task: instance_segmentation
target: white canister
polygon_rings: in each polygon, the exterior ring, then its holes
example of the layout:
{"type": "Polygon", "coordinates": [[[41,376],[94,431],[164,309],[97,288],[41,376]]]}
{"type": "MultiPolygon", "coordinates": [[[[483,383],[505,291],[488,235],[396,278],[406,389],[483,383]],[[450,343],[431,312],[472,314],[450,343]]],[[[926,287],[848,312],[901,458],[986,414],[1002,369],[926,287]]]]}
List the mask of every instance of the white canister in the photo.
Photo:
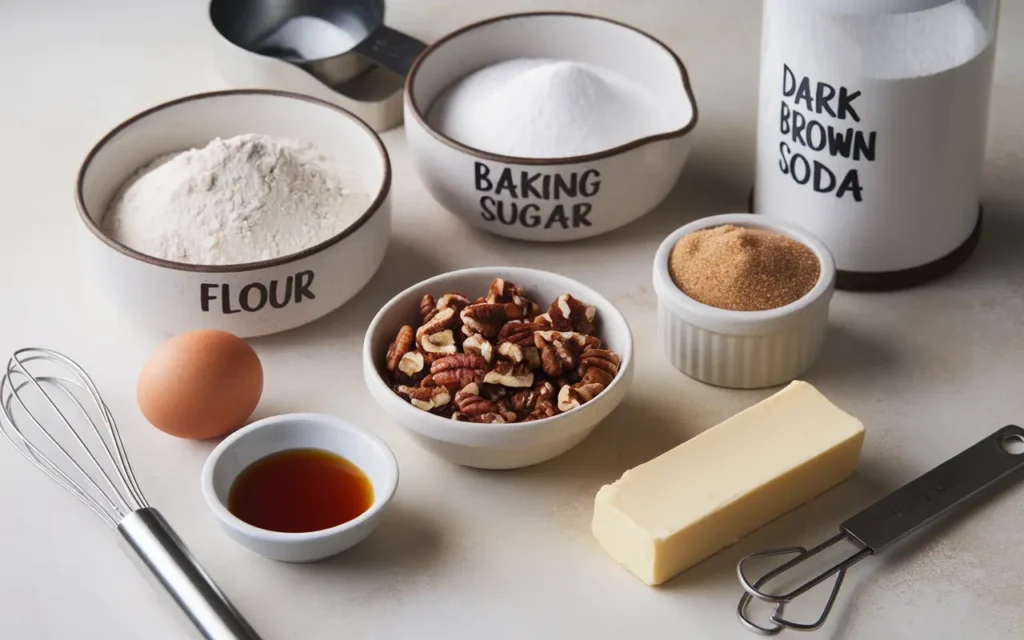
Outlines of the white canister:
{"type": "Polygon", "coordinates": [[[981,229],[980,195],[1000,0],[768,0],[764,4],[754,212],[800,224],[824,241],[835,257],[839,289],[885,289],[913,285],[942,274],[966,259],[976,243],[981,229]]]}

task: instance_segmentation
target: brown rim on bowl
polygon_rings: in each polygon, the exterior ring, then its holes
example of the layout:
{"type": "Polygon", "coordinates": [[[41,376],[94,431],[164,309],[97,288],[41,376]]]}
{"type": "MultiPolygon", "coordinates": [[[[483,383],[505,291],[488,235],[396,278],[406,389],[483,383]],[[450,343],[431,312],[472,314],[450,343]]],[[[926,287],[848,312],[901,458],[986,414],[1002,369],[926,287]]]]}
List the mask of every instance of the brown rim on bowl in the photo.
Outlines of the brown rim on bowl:
{"type": "Polygon", "coordinates": [[[507,164],[543,166],[587,162],[606,158],[652,142],[684,136],[694,129],[698,121],[698,107],[685,66],[676,53],[660,40],[642,30],[622,22],[598,16],[576,12],[562,11],[539,11],[508,14],[472,23],[449,33],[429,45],[415,60],[406,79],[405,88],[406,99],[416,120],[436,139],[441,142],[476,157],[507,164]],[[599,21],[630,30],[645,37],[665,50],[676,63],[683,86],[692,108],[692,114],[689,122],[684,127],[671,131],[640,138],[606,150],[583,155],[551,158],[533,158],[510,156],[484,151],[468,146],[436,130],[429,124],[412,91],[414,81],[423,62],[442,45],[468,32],[489,24],[510,20],[545,16],[572,17],[599,21]]]}
{"type": "Polygon", "coordinates": [[[75,198],[79,215],[87,229],[101,241],[111,248],[128,257],[158,266],[181,271],[207,273],[232,273],[257,270],[290,263],[318,253],[336,244],[358,230],[378,211],[390,192],[391,168],[389,155],[378,134],[357,116],[343,108],[323,100],[287,91],[256,89],[237,89],[207,92],[189,95],[159,104],[135,114],[112,129],[99,140],[87,154],[81,165],[76,179],[75,198]],[[107,235],[89,214],[84,202],[84,179],[93,159],[109,142],[123,131],[149,115],[180,104],[200,100],[238,95],[271,96],[301,100],[331,109],[352,120],[371,136],[383,160],[384,174],[381,187],[376,197],[361,216],[337,235],[298,252],[275,258],[253,262],[224,265],[205,265],[177,262],[144,254],[116,241],[107,235]]]}

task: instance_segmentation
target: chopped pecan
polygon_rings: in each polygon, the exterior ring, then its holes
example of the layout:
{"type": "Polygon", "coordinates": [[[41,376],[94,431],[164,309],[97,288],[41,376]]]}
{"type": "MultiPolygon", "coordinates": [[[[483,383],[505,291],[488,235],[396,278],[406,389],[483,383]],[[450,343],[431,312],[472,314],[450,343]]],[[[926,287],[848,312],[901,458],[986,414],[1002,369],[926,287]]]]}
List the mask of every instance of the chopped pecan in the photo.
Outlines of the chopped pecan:
{"type": "Polygon", "coordinates": [[[451,308],[457,313],[462,312],[460,311],[472,303],[468,297],[458,293],[449,293],[441,297],[437,302],[437,309],[440,310],[451,308]]]}
{"type": "Polygon", "coordinates": [[[582,384],[593,383],[598,383],[606,386],[611,383],[618,372],[621,361],[620,356],[613,351],[605,349],[589,349],[584,351],[579,360],[578,373],[582,384]]]}
{"type": "Polygon", "coordinates": [[[436,315],[437,309],[435,300],[433,296],[429,294],[425,294],[421,299],[419,310],[421,318],[421,324],[427,324],[436,315]]]}
{"type": "Polygon", "coordinates": [[[426,363],[423,352],[415,351],[410,351],[403,355],[398,364],[397,373],[400,373],[412,379],[417,379],[426,374],[425,369],[426,363]]]}
{"type": "Polygon", "coordinates": [[[426,323],[416,330],[416,338],[418,343],[422,343],[423,336],[435,334],[447,330],[451,330],[455,329],[458,323],[458,317],[455,309],[450,308],[440,310],[426,323]]]}
{"type": "Polygon", "coordinates": [[[488,413],[492,413],[496,411],[497,407],[495,402],[480,395],[480,386],[476,383],[470,383],[457,392],[454,397],[455,403],[458,408],[459,413],[471,419],[474,417],[488,413]]]}
{"type": "Polygon", "coordinates": [[[483,379],[483,382],[493,384],[499,384],[505,387],[519,388],[532,387],[534,380],[534,373],[530,370],[526,364],[516,364],[506,361],[502,361],[497,363],[491,371],[487,372],[483,379]]]}
{"type": "Polygon", "coordinates": [[[569,294],[563,294],[554,301],[549,308],[547,314],[553,329],[561,331],[572,331],[589,334],[594,330],[593,322],[596,314],[596,308],[580,301],[569,294]]]}
{"type": "Polygon", "coordinates": [[[457,354],[458,348],[452,330],[448,329],[434,333],[421,335],[419,346],[427,353],[437,355],[446,355],[457,354]]]}
{"type": "Polygon", "coordinates": [[[580,351],[592,349],[597,349],[601,347],[601,341],[597,337],[571,331],[539,330],[534,333],[534,343],[538,348],[542,348],[546,344],[558,341],[568,345],[573,345],[580,351]]]}
{"type": "Polygon", "coordinates": [[[542,328],[537,324],[520,320],[511,320],[504,325],[498,333],[497,338],[497,343],[508,342],[524,347],[534,344],[534,333],[542,328]]]}
{"type": "Polygon", "coordinates": [[[493,360],[493,346],[491,342],[481,334],[475,333],[466,338],[463,343],[463,352],[481,356],[488,364],[493,360]]]}
{"type": "Polygon", "coordinates": [[[417,387],[399,386],[397,390],[399,394],[407,397],[412,405],[424,411],[430,411],[444,407],[451,401],[451,395],[449,390],[444,387],[417,387]]]}
{"type": "Polygon", "coordinates": [[[558,413],[554,402],[550,400],[542,399],[537,404],[531,412],[527,416],[523,418],[523,421],[532,421],[539,420],[555,416],[558,413]]]}
{"type": "Polygon", "coordinates": [[[536,330],[551,330],[553,327],[551,318],[548,313],[544,313],[535,317],[532,323],[536,326],[536,330]]]}
{"type": "Polygon", "coordinates": [[[563,412],[568,411],[589,401],[605,389],[605,385],[600,383],[575,384],[571,386],[567,385],[562,387],[559,392],[557,405],[559,410],[563,412]]]}
{"type": "Polygon", "coordinates": [[[534,335],[536,347],[539,349],[542,369],[550,376],[557,377],[564,373],[576,369],[579,355],[584,349],[600,346],[600,342],[597,338],[574,332],[561,332],[553,331],[537,331],[534,335]]]}
{"type": "Polygon", "coordinates": [[[432,384],[445,387],[452,390],[464,388],[467,384],[484,382],[484,378],[487,373],[487,363],[482,357],[471,354],[461,354],[457,353],[440,358],[432,363],[429,379],[432,384]]]}
{"type": "Polygon", "coordinates": [[[530,388],[517,391],[509,397],[509,402],[510,408],[520,415],[524,416],[528,415],[536,408],[538,404],[546,401],[549,403],[554,400],[556,391],[554,386],[549,381],[538,381],[530,388]]]}
{"type": "Polygon", "coordinates": [[[491,338],[496,337],[501,329],[507,322],[521,317],[521,310],[513,303],[485,303],[471,305],[462,310],[460,315],[465,327],[469,328],[473,332],[482,334],[486,337],[491,338]]]}
{"type": "Polygon", "coordinates": [[[499,403],[487,398],[483,397],[480,385],[471,383],[455,394],[454,401],[457,410],[452,414],[451,418],[457,421],[466,421],[480,423],[498,423],[515,422],[518,417],[515,413],[508,410],[499,403]]]}
{"type": "Polygon", "coordinates": [[[526,296],[522,287],[513,283],[504,280],[500,278],[496,278],[491,284],[486,299],[488,303],[512,303],[519,307],[523,317],[531,317],[540,313],[540,307],[526,296]]]}
{"type": "Polygon", "coordinates": [[[403,356],[415,347],[414,331],[412,327],[408,325],[404,325],[400,329],[396,336],[395,340],[389,346],[386,356],[386,367],[388,371],[393,373],[396,371],[403,356]]]}

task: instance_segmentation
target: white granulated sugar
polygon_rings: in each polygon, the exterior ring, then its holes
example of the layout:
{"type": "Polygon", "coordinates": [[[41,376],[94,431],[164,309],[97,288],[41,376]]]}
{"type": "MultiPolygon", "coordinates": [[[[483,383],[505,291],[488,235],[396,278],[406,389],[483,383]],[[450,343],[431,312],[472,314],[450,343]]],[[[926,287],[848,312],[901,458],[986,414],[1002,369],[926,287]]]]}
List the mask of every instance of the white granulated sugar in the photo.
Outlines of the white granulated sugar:
{"type": "Polygon", "coordinates": [[[431,126],[459,142],[482,151],[518,157],[547,158],[575,156],[603,151],[637,139],[672,129],[667,112],[648,89],[622,75],[594,65],[551,59],[513,59],[482,68],[460,80],[442,94],[431,107],[428,117],[431,126]]]}
{"type": "Polygon", "coordinates": [[[854,36],[860,44],[864,70],[869,77],[888,79],[920,77],[937,73],[963,65],[979,55],[988,45],[988,34],[972,9],[963,2],[953,2],[941,6],[920,11],[883,16],[861,16],[853,22],[854,36]]]}
{"type": "Polygon", "coordinates": [[[350,173],[312,145],[292,140],[249,134],[226,139],[216,139],[203,148],[162,156],[139,171],[116,196],[103,221],[103,228],[113,239],[140,253],[177,262],[206,265],[239,264],[271,259],[299,252],[341,233],[367,210],[371,199],[350,173]]]}
{"type": "Polygon", "coordinates": [[[812,71],[820,51],[828,51],[827,64],[841,67],[866,78],[885,80],[911,79],[933,75],[963,66],[981,54],[991,42],[985,28],[973,10],[963,0],[941,3],[876,1],[869,5],[862,4],[862,0],[833,0],[824,4],[819,0],[774,0],[771,5],[774,19],[788,23],[788,30],[802,40],[794,47],[804,67],[812,71]],[[926,3],[933,6],[921,9],[926,3]]]}

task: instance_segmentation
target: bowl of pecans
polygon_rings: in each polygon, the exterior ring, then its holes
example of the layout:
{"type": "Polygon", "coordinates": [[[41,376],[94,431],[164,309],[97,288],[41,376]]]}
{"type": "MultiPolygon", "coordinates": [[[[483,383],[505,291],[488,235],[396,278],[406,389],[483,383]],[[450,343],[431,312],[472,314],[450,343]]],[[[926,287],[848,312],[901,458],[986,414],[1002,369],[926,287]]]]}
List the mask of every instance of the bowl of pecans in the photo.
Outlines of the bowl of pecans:
{"type": "Polygon", "coordinates": [[[614,305],[592,289],[568,277],[544,271],[514,267],[482,267],[449,272],[424,281],[401,292],[380,310],[368,328],[363,348],[364,378],[373,398],[426,449],[454,463],[475,468],[508,469],[534,465],[561,455],[585,439],[622,401],[632,379],[632,334],[624,317],[614,305]]]}

